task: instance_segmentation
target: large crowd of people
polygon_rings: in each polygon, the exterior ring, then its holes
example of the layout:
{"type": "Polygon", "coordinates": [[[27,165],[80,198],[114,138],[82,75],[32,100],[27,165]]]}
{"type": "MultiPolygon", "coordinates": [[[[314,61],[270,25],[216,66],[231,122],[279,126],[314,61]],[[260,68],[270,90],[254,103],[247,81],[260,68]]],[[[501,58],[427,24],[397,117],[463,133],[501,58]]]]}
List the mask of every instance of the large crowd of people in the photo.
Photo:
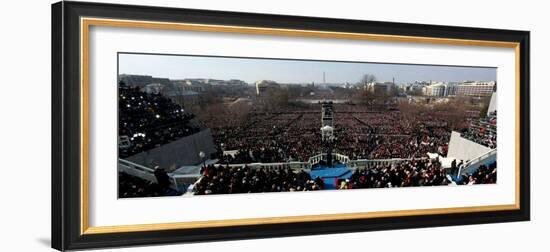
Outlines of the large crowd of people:
{"type": "Polygon", "coordinates": [[[473,120],[469,128],[462,133],[462,136],[470,140],[493,149],[497,147],[497,113],[498,112],[494,111],[487,114],[487,116],[483,117],[478,120],[473,120]]]}
{"type": "MultiPolygon", "coordinates": [[[[336,190],[353,189],[380,188],[434,186],[444,186],[452,184],[461,185],[488,184],[495,184],[497,177],[496,162],[488,166],[482,164],[474,173],[461,175],[455,181],[451,169],[444,169],[438,159],[419,158],[397,162],[391,164],[368,166],[356,168],[348,179],[339,179],[336,190]]],[[[246,165],[242,166],[216,165],[208,165],[201,168],[201,177],[194,186],[193,191],[195,195],[224,194],[245,193],[278,192],[313,191],[324,189],[324,182],[320,177],[312,178],[305,170],[295,170],[288,168],[251,168],[246,165]]]]}
{"type": "MultiPolygon", "coordinates": [[[[288,168],[252,168],[252,163],[284,163],[294,161],[307,162],[311,157],[324,152],[321,136],[321,106],[317,104],[303,104],[298,107],[283,107],[275,111],[262,109],[261,104],[244,113],[242,118],[236,118],[222,111],[212,116],[200,115],[201,111],[196,112],[197,117],[161,94],[143,92],[140,88],[119,83],[118,110],[119,158],[125,158],[198,132],[204,128],[210,128],[218,153],[210,158],[217,159],[217,164],[202,166],[200,177],[192,187],[195,195],[323,190],[325,186],[322,178],[312,178],[307,171],[288,168]]],[[[402,111],[396,107],[347,104],[334,104],[334,139],[331,151],[348,156],[352,160],[401,158],[406,160],[387,165],[357,168],[348,180],[339,181],[338,189],[377,188],[447,185],[451,183],[450,177],[439,161],[426,158],[428,153],[437,153],[446,157],[451,131],[456,130],[462,132],[462,136],[490,148],[496,148],[496,111],[482,118],[474,116],[462,119],[471,124],[457,126],[444,111],[402,111]]],[[[119,172],[119,197],[144,197],[182,194],[169,188],[161,179],[154,183],[119,172]]],[[[484,184],[496,182],[496,164],[488,166],[482,166],[473,173],[459,176],[458,184],[484,184]]]]}
{"type": "Polygon", "coordinates": [[[441,168],[441,164],[438,160],[420,159],[413,159],[409,161],[400,162],[395,164],[381,165],[374,167],[356,169],[350,179],[346,181],[342,181],[340,185],[340,189],[375,188],[403,187],[422,186],[430,186],[447,185],[452,182],[448,178],[445,169],[441,168]]]}
{"type": "Polygon", "coordinates": [[[320,178],[312,179],[308,172],[302,171],[296,172],[289,168],[261,168],[253,169],[245,165],[236,167],[225,165],[208,165],[201,168],[201,177],[194,185],[193,190],[195,195],[223,194],[246,193],[271,192],[311,191],[320,190],[324,189],[324,183],[320,178]]]}
{"type": "MultiPolygon", "coordinates": [[[[352,159],[422,158],[428,152],[446,155],[452,127],[447,121],[445,115],[432,115],[418,113],[408,114],[403,113],[398,110],[369,111],[363,106],[336,104],[335,109],[335,139],[333,145],[333,151],[348,156],[352,159]]],[[[232,154],[220,155],[221,163],[235,164],[261,162],[266,163],[296,161],[307,162],[309,158],[322,152],[322,147],[320,129],[321,125],[320,106],[311,106],[300,110],[283,111],[276,113],[250,113],[247,119],[239,123],[221,123],[217,121],[204,121],[205,126],[213,129],[214,138],[221,152],[230,150],[232,154]]]]}
{"type": "MultiPolygon", "coordinates": [[[[211,128],[220,163],[239,164],[260,162],[267,163],[296,161],[307,162],[309,158],[323,152],[320,134],[321,119],[319,104],[313,104],[292,108],[282,108],[275,112],[269,112],[255,107],[240,120],[221,112],[215,116],[201,117],[201,121],[195,119],[195,115],[187,112],[180,106],[159,94],[142,92],[138,87],[129,86],[119,83],[119,139],[126,140],[128,144],[119,144],[119,156],[124,158],[197,132],[203,127],[211,128]]],[[[335,137],[332,151],[357,159],[420,158],[428,152],[446,155],[451,130],[458,130],[449,124],[445,114],[431,113],[404,113],[394,107],[377,107],[373,109],[371,105],[335,104],[335,137]]],[[[481,125],[489,124],[488,131],[481,127],[473,127],[464,134],[483,142],[496,137],[491,132],[496,118],[496,114],[485,121],[479,120],[481,125]]],[[[496,146],[496,141],[490,141],[488,146],[496,146]]]]}
{"type": "Polygon", "coordinates": [[[145,180],[138,177],[127,174],[123,172],[118,172],[118,179],[119,183],[118,188],[118,197],[121,198],[147,197],[174,196],[181,195],[182,193],[177,191],[170,188],[166,185],[162,183],[156,183],[145,180]]]}
{"type": "Polygon", "coordinates": [[[141,91],[139,87],[128,86],[121,82],[118,87],[119,94],[118,99],[118,128],[119,140],[125,140],[119,146],[119,157],[123,158],[167,143],[180,138],[200,131],[200,127],[192,122],[194,115],[186,112],[183,108],[162,95],[153,93],[148,93],[141,91]]]}
{"type": "Polygon", "coordinates": [[[488,165],[481,165],[477,170],[470,174],[464,174],[460,176],[457,180],[457,184],[473,185],[474,184],[495,184],[497,180],[497,166],[496,161],[488,165]]]}

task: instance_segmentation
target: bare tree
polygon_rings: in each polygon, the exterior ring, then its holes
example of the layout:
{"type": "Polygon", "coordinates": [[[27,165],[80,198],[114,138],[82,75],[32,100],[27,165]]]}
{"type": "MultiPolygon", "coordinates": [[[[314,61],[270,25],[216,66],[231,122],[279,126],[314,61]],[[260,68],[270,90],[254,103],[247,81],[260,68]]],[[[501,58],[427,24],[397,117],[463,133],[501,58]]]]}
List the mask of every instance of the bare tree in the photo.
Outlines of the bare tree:
{"type": "Polygon", "coordinates": [[[363,87],[367,85],[368,83],[375,82],[377,80],[375,75],[371,74],[364,74],[361,78],[358,84],[359,87],[363,87]]]}

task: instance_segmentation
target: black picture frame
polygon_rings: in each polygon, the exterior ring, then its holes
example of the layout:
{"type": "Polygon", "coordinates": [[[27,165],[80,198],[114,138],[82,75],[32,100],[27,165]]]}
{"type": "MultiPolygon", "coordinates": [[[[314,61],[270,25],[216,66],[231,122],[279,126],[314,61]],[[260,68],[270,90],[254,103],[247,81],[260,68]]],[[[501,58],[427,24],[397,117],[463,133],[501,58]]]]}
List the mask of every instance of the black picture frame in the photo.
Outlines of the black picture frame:
{"type": "Polygon", "coordinates": [[[59,250],[65,250],[166,243],[242,239],[382,230],[519,221],[528,221],[530,216],[530,137],[529,32],[522,31],[431,25],[291,16],[158,7],[72,2],[64,1],[52,5],[52,171],[52,217],[52,247],[59,250]],[[329,221],[318,221],[187,229],[129,232],[120,232],[100,234],[81,234],[81,178],[80,125],[81,112],[80,107],[81,94],[80,79],[80,28],[79,21],[81,17],[93,17],[170,22],[180,22],[223,25],[309,30],[375,34],[513,42],[519,43],[520,56],[519,61],[520,100],[519,105],[520,112],[519,171],[520,180],[519,191],[520,196],[519,209],[496,211],[407,216],[329,221]]]}

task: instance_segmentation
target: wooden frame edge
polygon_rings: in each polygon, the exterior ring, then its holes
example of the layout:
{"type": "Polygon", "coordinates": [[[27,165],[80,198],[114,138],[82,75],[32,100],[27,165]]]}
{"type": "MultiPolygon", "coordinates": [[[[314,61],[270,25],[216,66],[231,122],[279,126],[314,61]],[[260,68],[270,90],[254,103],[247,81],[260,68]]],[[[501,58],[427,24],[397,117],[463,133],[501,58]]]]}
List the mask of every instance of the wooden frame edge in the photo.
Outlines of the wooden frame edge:
{"type": "Polygon", "coordinates": [[[275,217],[236,219],[213,221],[197,221],[187,222],[165,223],[145,224],[110,226],[89,227],[83,234],[100,234],[126,232],[160,231],[164,230],[185,229],[216,227],[238,226],[253,225],[291,223],[294,222],[310,222],[323,221],[344,220],[359,219],[382,218],[399,216],[402,217],[407,216],[428,215],[441,214],[460,213],[483,212],[510,210],[517,210],[516,204],[499,205],[476,207],[437,208],[433,209],[406,210],[384,211],[360,213],[333,214],[275,217]]]}
{"type": "Polygon", "coordinates": [[[81,211],[80,234],[84,235],[129,232],[152,231],[198,228],[287,223],[376,218],[438,214],[500,211],[507,210],[521,210],[520,199],[520,156],[519,152],[520,134],[519,120],[520,112],[519,104],[521,99],[519,94],[520,86],[520,43],[496,41],[406,36],[373,34],[284,29],[241,26],[209,25],[190,23],[156,22],[150,21],[132,21],[128,20],[81,17],[80,21],[81,33],[81,122],[81,188],[80,192],[81,198],[81,211]],[[393,42],[407,42],[471,46],[515,48],[516,66],[516,174],[515,204],[507,205],[464,207],[429,209],[405,210],[356,213],[315,215],[280,217],[239,219],[212,221],[185,222],[112,226],[90,227],[89,222],[89,185],[88,180],[89,172],[88,161],[89,129],[83,125],[89,125],[89,99],[88,95],[89,83],[89,27],[94,26],[103,26],[160,29],[210,32],[240,33],[262,35],[293,36],[344,39],[354,39],[393,42]]]}
{"type": "Polygon", "coordinates": [[[114,19],[86,17],[80,17],[85,26],[102,26],[152,29],[175,30],[207,32],[232,33],[258,35],[267,35],[297,37],[307,37],[333,39],[341,39],[364,40],[390,42],[421,43],[454,45],[473,46],[501,47],[506,48],[516,48],[520,44],[516,42],[465,39],[428,37],[418,36],[393,35],[366,33],[339,32],[316,30],[269,28],[249,26],[220,25],[191,23],[163,22],[136,20],[114,19]]]}

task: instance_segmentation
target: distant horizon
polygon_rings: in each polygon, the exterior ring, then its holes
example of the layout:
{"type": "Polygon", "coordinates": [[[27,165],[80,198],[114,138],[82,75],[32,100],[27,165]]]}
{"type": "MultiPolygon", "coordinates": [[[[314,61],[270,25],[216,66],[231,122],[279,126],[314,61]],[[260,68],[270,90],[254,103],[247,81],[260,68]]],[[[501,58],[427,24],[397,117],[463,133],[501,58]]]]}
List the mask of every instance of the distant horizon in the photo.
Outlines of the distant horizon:
{"type": "Polygon", "coordinates": [[[450,82],[477,81],[496,81],[496,67],[457,66],[421,65],[393,63],[376,63],[309,60],[246,58],[211,56],[196,56],[176,55],[119,53],[119,75],[142,75],[173,80],[193,79],[242,80],[251,85],[260,80],[269,80],[284,84],[307,84],[313,82],[317,84],[329,84],[358,83],[364,74],[370,74],[376,76],[376,82],[391,82],[395,78],[395,84],[405,84],[417,81],[450,82]],[[323,81],[323,72],[325,76],[326,82],[323,81]]]}
{"type": "MultiPolygon", "coordinates": [[[[200,79],[217,80],[221,81],[238,80],[243,81],[247,84],[253,85],[258,81],[251,82],[247,82],[241,79],[235,78],[228,79],[224,79],[204,77],[196,77],[176,78],[172,78],[161,76],[156,76],[148,74],[121,73],[118,75],[135,76],[149,76],[153,78],[168,79],[172,81],[176,81],[194,79],[200,79]]],[[[451,82],[436,80],[431,80],[432,82],[437,83],[441,82],[448,83],[460,83],[472,81],[477,82],[490,82],[494,80],[475,80],[473,79],[471,80],[451,81],[451,82]]],[[[284,85],[308,84],[310,84],[313,82],[275,82],[284,85]]],[[[347,82],[328,82],[324,83],[320,82],[314,82],[312,83],[321,85],[324,84],[328,85],[335,84],[344,84],[347,82]]],[[[400,83],[396,82],[395,85],[403,85],[410,84],[413,82],[404,83],[400,83]]],[[[376,83],[383,83],[389,81],[381,81],[377,80],[376,83]]],[[[431,81],[429,80],[414,80],[419,82],[426,81],[431,81]]],[[[273,80],[267,79],[261,79],[257,81],[264,80],[271,81],[273,80]]],[[[355,84],[359,82],[352,83],[351,81],[346,83],[355,84]]]]}

